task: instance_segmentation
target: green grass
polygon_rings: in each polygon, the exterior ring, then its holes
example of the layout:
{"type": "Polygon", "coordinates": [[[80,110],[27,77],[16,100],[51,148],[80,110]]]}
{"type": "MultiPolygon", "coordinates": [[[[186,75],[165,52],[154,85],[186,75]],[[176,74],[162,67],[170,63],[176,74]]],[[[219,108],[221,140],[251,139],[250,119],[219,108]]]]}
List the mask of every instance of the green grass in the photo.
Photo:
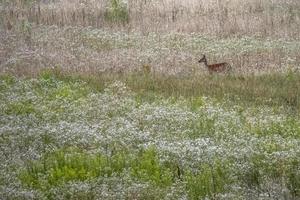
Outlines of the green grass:
{"type": "MultiPolygon", "coordinates": [[[[150,181],[154,183],[159,186],[163,187],[170,186],[172,183],[172,177],[174,177],[174,175],[170,169],[165,166],[162,166],[160,163],[155,149],[151,148],[150,149],[143,152],[140,152],[139,156],[133,161],[132,172],[133,176],[145,181],[150,181]]],[[[174,174],[177,171],[173,171],[174,174]]]]}
{"type": "MultiPolygon", "coordinates": [[[[197,172],[187,171],[175,164],[170,162],[161,163],[158,158],[156,149],[152,148],[146,149],[139,152],[135,155],[131,153],[123,151],[116,152],[110,156],[101,154],[90,154],[77,148],[65,148],[51,153],[45,154],[40,160],[27,162],[26,169],[20,172],[19,177],[22,183],[27,187],[47,193],[47,191],[54,187],[60,186],[73,181],[81,181],[92,180],[96,178],[104,178],[116,176],[122,180],[123,173],[129,173],[132,178],[142,182],[148,182],[153,186],[159,188],[166,188],[179,181],[184,183],[189,195],[190,199],[196,199],[208,197],[212,197],[225,191],[226,187],[231,181],[228,175],[228,166],[217,161],[213,164],[202,164],[197,172]]],[[[47,196],[51,199],[53,197],[47,196]]]]}
{"type": "Polygon", "coordinates": [[[300,182],[299,165],[299,161],[293,159],[281,160],[272,161],[267,159],[264,155],[254,155],[250,161],[248,170],[241,177],[241,182],[246,185],[250,188],[256,188],[260,189],[266,180],[272,180],[273,183],[282,184],[286,185],[291,192],[293,198],[299,197],[300,193],[300,182]]]}
{"type": "Polygon", "coordinates": [[[112,23],[122,23],[124,24],[129,22],[129,14],[126,5],[120,0],[110,0],[110,6],[106,11],[104,16],[106,20],[112,23]]]}
{"type": "MultiPolygon", "coordinates": [[[[133,92],[137,93],[139,101],[153,101],[159,96],[170,98],[184,98],[190,100],[191,109],[195,109],[202,105],[201,98],[203,96],[211,97],[221,102],[226,101],[234,105],[253,106],[260,106],[262,105],[277,108],[283,107],[292,113],[300,111],[300,74],[291,72],[283,74],[279,73],[259,75],[250,75],[246,76],[238,75],[220,75],[216,74],[212,75],[194,75],[188,77],[160,75],[156,74],[140,72],[132,72],[134,73],[116,74],[99,74],[91,76],[75,76],[87,81],[90,85],[98,90],[103,90],[109,84],[117,80],[124,82],[133,92]]],[[[71,79],[67,76],[60,74],[59,78],[66,79],[71,79]]]]}
{"type": "Polygon", "coordinates": [[[274,122],[267,126],[263,125],[258,126],[254,128],[250,128],[250,130],[254,132],[256,134],[262,136],[279,135],[283,137],[288,137],[290,136],[298,138],[300,137],[300,123],[298,119],[292,117],[285,120],[284,120],[280,123],[274,122]]]}
{"type": "Polygon", "coordinates": [[[28,115],[35,112],[35,111],[34,107],[30,101],[20,101],[18,102],[10,103],[6,108],[5,113],[7,114],[24,115],[28,115]]]}
{"type": "Polygon", "coordinates": [[[105,192],[108,187],[111,195],[123,191],[129,191],[124,195],[129,199],[162,199],[169,195],[178,200],[184,196],[190,199],[218,199],[228,195],[242,198],[247,197],[247,190],[257,194],[269,194],[273,197],[283,197],[280,191],[287,190],[291,198],[297,199],[300,195],[299,156],[298,147],[300,135],[299,114],[295,104],[284,104],[281,98],[289,94],[288,89],[293,90],[295,97],[299,93],[297,83],[299,79],[299,74],[277,74],[245,77],[216,75],[208,76],[193,76],[189,79],[177,76],[160,76],[147,72],[124,74],[101,74],[88,77],[80,75],[70,75],[56,69],[45,71],[34,79],[21,79],[7,75],[0,79],[0,87],[3,93],[0,97],[1,127],[0,138],[1,148],[5,153],[1,157],[4,163],[0,167],[5,173],[1,173],[0,180],[3,186],[11,183],[5,174],[9,174],[22,184],[17,186],[20,195],[24,191],[35,191],[34,195],[41,195],[48,199],[55,199],[59,196],[63,199],[95,199],[101,195],[96,191],[105,192]],[[235,87],[247,87],[253,90],[234,90],[235,87]],[[268,96],[273,96],[274,101],[268,101],[268,96]],[[207,87],[206,82],[216,87],[207,87]],[[265,92],[257,91],[260,86],[265,92]]]}
{"type": "Polygon", "coordinates": [[[125,157],[121,154],[114,155],[113,157],[109,158],[100,154],[98,155],[90,155],[76,149],[68,149],[66,150],[61,150],[57,151],[45,156],[41,160],[36,162],[28,163],[27,169],[20,174],[20,178],[24,184],[33,188],[44,189],[48,189],[49,187],[63,184],[66,182],[78,180],[82,181],[93,178],[101,176],[110,176],[114,173],[120,173],[125,166],[125,157]],[[45,178],[47,184],[43,184],[43,178],[45,178]]]}
{"type": "Polygon", "coordinates": [[[45,191],[51,187],[64,184],[71,181],[83,181],[100,177],[120,176],[124,172],[129,171],[132,176],[141,181],[149,182],[157,186],[164,186],[162,187],[170,186],[173,180],[173,175],[171,170],[160,163],[157,156],[156,150],[152,148],[142,151],[135,156],[132,154],[121,151],[116,152],[110,156],[101,154],[89,154],[77,148],[65,148],[67,149],[58,150],[49,154],[44,155],[40,160],[36,161],[28,162],[26,169],[21,172],[19,176],[23,184],[29,187],[45,191]]]}
{"type": "Polygon", "coordinates": [[[227,167],[225,164],[221,164],[220,162],[217,162],[212,165],[206,164],[202,165],[200,169],[200,172],[196,174],[192,173],[188,173],[186,176],[187,185],[186,186],[188,191],[189,199],[203,199],[207,197],[214,199],[216,195],[221,193],[225,191],[226,189],[226,185],[231,183],[227,167]]]}

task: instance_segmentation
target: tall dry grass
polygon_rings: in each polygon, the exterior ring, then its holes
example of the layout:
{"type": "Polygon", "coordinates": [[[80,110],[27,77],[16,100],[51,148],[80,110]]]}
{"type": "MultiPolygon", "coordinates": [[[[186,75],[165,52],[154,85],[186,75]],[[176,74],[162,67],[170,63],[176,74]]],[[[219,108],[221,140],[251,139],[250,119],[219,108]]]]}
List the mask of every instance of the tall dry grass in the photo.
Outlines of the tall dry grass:
{"type": "Polygon", "coordinates": [[[16,23],[19,19],[26,18],[31,22],[47,25],[72,26],[91,26],[96,28],[111,27],[120,29],[141,31],[145,33],[156,31],[154,32],[182,32],[186,33],[199,32],[205,34],[217,36],[226,37],[241,35],[280,37],[289,38],[299,38],[300,26],[300,1],[296,0],[249,0],[245,1],[241,0],[229,0],[225,1],[217,0],[155,0],[143,1],[139,0],[115,1],[122,5],[128,14],[129,20],[122,21],[122,23],[111,23],[105,16],[111,5],[114,0],[51,0],[40,1],[26,0],[14,0],[7,3],[2,3],[2,8],[5,21],[8,20],[12,23],[16,23]]]}
{"type": "Polygon", "coordinates": [[[226,39],[192,34],[156,34],[152,33],[148,35],[133,32],[127,33],[120,31],[117,32],[90,28],[45,26],[35,26],[25,22],[16,27],[16,31],[0,31],[0,72],[9,72],[15,74],[32,74],[37,73],[40,69],[58,66],[67,72],[76,72],[88,74],[103,73],[103,72],[112,73],[116,72],[120,73],[143,70],[141,69],[146,66],[154,73],[161,73],[170,75],[189,76],[195,74],[204,74],[208,71],[204,66],[198,63],[198,59],[205,53],[209,63],[222,62],[227,62],[232,65],[233,73],[238,74],[255,74],[294,71],[299,70],[300,56],[300,41],[270,40],[260,39],[253,37],[231,38],[226,39]]]}
{"type": "Polygon", "coordinates": [[[141,70],[145,65],[154,73],[174,74],[186,76],[205,73],[206,69],[197,63],[197,59],[203,54],[207,55],[209,63],[220,62],[229,62],[237,74],[249,74],[294,71],[299,70],[300,62],[300,1],[296,0],[285,1],[281,0],[229,0],[225,1],[205,0],[130,0],[126,1],[114,0],[1,0],[0,5],[0,72],[8,72],[16,74],[36,74],[40,69],[58,66],[68,72],[75,72],[92,74],[105,72],[112,73],[119,73],[141,70]]]}

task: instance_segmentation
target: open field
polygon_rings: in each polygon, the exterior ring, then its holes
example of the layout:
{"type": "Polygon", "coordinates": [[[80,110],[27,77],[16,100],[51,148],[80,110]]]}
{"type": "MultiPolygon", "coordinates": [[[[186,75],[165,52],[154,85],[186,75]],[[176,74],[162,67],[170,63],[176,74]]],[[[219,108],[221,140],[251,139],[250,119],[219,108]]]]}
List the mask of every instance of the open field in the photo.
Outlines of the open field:
{"type": "Polygon", "coordinates": [[[209,36],[173,33],[169,34],[164,33],[160,34],[154,33],[143,35],[139,33],[134,33],[114,32],[107,30],[101,30],[90,28],[84,28],[68,27],[62,28],[50,26],[40,26],[36,27],[30,27],[30,39],[21,32],[8,35],[2,31],[1,48],[1,71],[11,72],[14,74],[36,74],[40,69],[57,66],[63,69],[64,71],[88,74],[92,74],[105,72],[109,73],[116,72],[122,73],[130,71],[139,71],[146,65],[150,67],[153,73],[184,76],[188,76],[194,74],[207,74],[206,69],[196,61],[204,54],[207,55],[209,62],[225,61],[231,64],[235,74],[242,74],[246,75],[268,73],[286,72],[290,71],[295,72],[300,70],[300,40],[290,41],[280,39],[276,40],[262,39],[251,37],[229,38],[216,38],[209,36]]]}
{"type": "Polygon", "coordinates": [[[145,33],[154,32],[180,32],[187,33],[198,32],[209,35],[225,37],[239,36],[244,35],[251,36],[255,35],[264,37],[268,36],[274,38],[290,38],[299,39],[300,11],[299,13],[300,3],[296,0],[250,0],[246,1],[236,0],[218,1],[212,0],[150,0],[146,1],[132,0],[47,0],[40,1],[38,0],[2,0],[3,18],[14,23],[20,19],[26,18],[31,22],[39,24],[65,26],[78,26],[100,28],[109,28],[127,31],[133,30],[145,33]]]}
{"type": "Polygon", "coordinates": [[[300,0],[226,0],[146,0],[0,0],[0,199],[112,199],[136,200],[159,199],[266,200],[300,200],[300,0]],[[233,69],[227,74],[209,74],[207,68],[198,62],[204,53],[209,63],[228,62],[233,69]]]}
{"type": "MultiPolygon", "coordinates": [[[[263,106],[246,107],[238,106],[229,107],[226,103],[220,104],[207,97],[201,96],[191,99],[162,98],[153,93],[151,98],[142,98],[120,82],[112,83],[100,91],[79,79],[58,76],[52,73],[46,72],[36,79],[19,80],[9,76],[1,77],[0,87],[1,91],[0,101],[1,109],[1,135],[0,139],[1,149],[1,196],[5,199],[197,199],[207,197],[211,199],[298,199],[300,184],[299,163],[300,127],[299,116],[290,115],[286,109],[263,106]]],[[[144,95],[150,94],[147,90],[144,95]]]]}
{"type": "Polygon", "coordinates": [[[230,0],[226,2],[216,1],[181,1],[177,0],[161,1],[141,1],[129,0],[126,4],[119,0],[105,1],[94,1],[90,0],[82,1],[44,1],[40,2],[15,0],[2,2],[0,41],[0,71],[10,71],[16,74],[31,74],[37,72],[40,68],[58,66],[67,71],[73,71],[93,74],[104,71],[120,72],[138,70],[144,65],[149,65],[154,72],[172,74],[186,75],[207,72],[197,61],[203,54],[207,55],[209,62],[227,61],[231,64],[235,73],[251,74],[293,71],[299,71],[300,53],[300,16],[298,0],[284,1],[267,1],[256,0],[246,1],[230,0]],[[172,13],[177,16],[171,21],[172,13]],[[181,30],[180,26],[187,26],[186,29],[181,30]]]}

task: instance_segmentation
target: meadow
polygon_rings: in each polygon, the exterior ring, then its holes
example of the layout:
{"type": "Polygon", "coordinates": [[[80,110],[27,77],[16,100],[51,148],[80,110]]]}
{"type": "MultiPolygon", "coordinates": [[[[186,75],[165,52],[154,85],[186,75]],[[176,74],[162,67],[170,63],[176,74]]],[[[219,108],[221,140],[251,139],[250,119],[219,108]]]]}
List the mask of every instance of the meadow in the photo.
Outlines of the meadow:
{"type": "Polygon", "coordinates": [[[206,0],[151,0],[147,1],[129,0],[40,0],[0,0],[0,199],[158,199],[221,199],[300,200],[300,4],[298,0],[250,0],[246,1],[236,0],[220,1],[206,0]],[[198,62],[204,53],[209,63],[228,62],[233,68],[229,74],[209,74],[206,67],[198,62]]]}

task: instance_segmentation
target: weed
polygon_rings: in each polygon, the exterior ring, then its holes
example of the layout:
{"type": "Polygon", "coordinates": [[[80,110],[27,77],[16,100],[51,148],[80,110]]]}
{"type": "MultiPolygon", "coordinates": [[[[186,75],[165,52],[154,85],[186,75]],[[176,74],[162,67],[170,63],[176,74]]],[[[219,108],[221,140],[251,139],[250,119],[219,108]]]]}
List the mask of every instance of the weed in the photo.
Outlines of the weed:
{"type": "Polygon", "coordinates": [[[28,115],[35,112],[34,105],[29,101],[19,101],[21,102],[16,102],[8,104],[7,108],[5,109],[5,113],[9,115],[14,115],[12,114],[19,115],[28,115]]]}
{"type": "MultiPolygon", "coordinates": [[[[188,198],[193,199],[233,197],[242,198],[252,198],[266,194],[271,198],[280,198],[287,194],[292,198],[299,198],[299,125],[298,114],[290,115],[289,111],[272,105],[267,106],[253,102],[253,107],[249,107],[249,99],[232,99],[225,102],[201,95],[212,91],[185,91],[190,82],[184,79],[180,79],[185,85],[177,84],[178,77],[157,77],[151,73],[138,76],[134,73],[129,76],[119,75],[118,79],[128,83],[127,85],[119,81],[112,82],[116,76],[88,77],[89,84],[79,77],[49,71],[34,79],[23,79],[11,78],[0,80],[5,87],[0,96],[1,109],[0,148],[1,148],[0,179],[5,188],[15,187],[16,195],[24,197],[24,191],[33,191],[29,194],[37,198],[58,199],[75,198],[110,198],[117,199],[122,197],[147,199],[179,199],[188,198]],[[159,80],[168,80],[170,85],[166,86],[159,84],[159,80]],[[142,79],[146,80],[150,86],[143,85],[142,79]],[[173,92],[167,91],[171,85],[173,92]]],[[[215,76],[210,81],[221,85],[220,80],[237,82],[242,81],[256,82],[271,87],[265,79],[254,77],[247,77],[237,80],[232,77],[215,76]]],[[[1,191],[4,197],[15,197],[10,193],[1,191]]],[[[288,80],[289,84],[298,79],[297,76],[288,80]]],[[[193,86],[202,87],[200,81],[193,86]]]]}
{"type": "Polygon", "coordinates": [[[225,165],[223,165],[219,162],[216,162],[214,165],[204,164],[201,167],[198,173],[196,174],[189,172],[186,177],[188,194],[190,199],[204,199],[208,197],[209,198],[215,198],[217,194],[219,194],[225,191],[226,189],[226,185],[230,183],[231,181],[228,176],[228,173],[225,165]]]}
{"type": "Polygon", "coordinates": [[[150,149],[148,150],[140,153],[140,156],[135,160],[133,165],[132,168],[132,172],[133,176],[145,181],[149,181],[153,182],[157,185],[162,186],[170,186],[172,182],[172,176],[171,171],[167,168],[161,165],[158,159],[155,149],[150,149]]]}
{"type": "Polygon", "coordinates": [[[121,0],[110,0],[110,7],[106,10],[105,15],[104,14],[106,20],[113,23],[128,23],[129,19],[129,16],[127,8],[121,0]]]}

